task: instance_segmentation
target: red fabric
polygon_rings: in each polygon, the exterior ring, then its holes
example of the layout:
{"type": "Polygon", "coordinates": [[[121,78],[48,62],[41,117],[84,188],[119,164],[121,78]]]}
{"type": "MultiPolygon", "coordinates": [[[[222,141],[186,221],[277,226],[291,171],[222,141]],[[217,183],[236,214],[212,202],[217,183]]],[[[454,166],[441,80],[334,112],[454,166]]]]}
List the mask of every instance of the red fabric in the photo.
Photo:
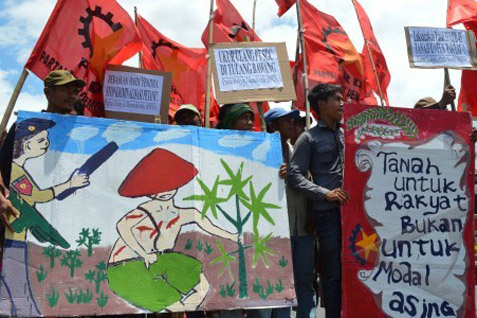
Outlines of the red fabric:
{"type": "Polygon", "coordinates": [[[198,171],[193,164],[185,160],[173,153],[164,149],[158,148],[155,149],[140,161],[129,173],[121,185],[118,191],[120,195],[128,197],[137,197],[157,194],[177,189],[188,183],[197,175],[198,171]]]}
{"type": "MultiPolygon", "coordinates": [[[[217,0],[217,9],[214,13],[213,24],[213,43],[234,42],[243,42],[248,40],[251,41],[262,41],[255,32],[245,21],[237,10],[229,0],[217,0]]],[[[261,131],[260,117],[256,103],[248,103],[254,110],[255,117],[254,128],[255,131],[261,131]]],[[[207,26],[202,35],[202,41],[207,48],[208,46],[208,28],[207,26]]],[[[263,101],[262,105],[263,113],[269,110],[269,104],[263,101]]]]}
{"type": "MultiPolygon", "coordinates": [[[[477,71],[469,70],[462,70],[461,85],[458,102],[458,111],[467,111],[472,113],[472,116],[477,116],[477,71]]],[[[473,23],[465,23],[464,25],[467,30],[471,30],[475,33],[477,33],[477,20],[473,23]]]]}
{"type": "MultiPolygon", "coordinates": [[[[157,30],[146,20],[138,15],[137,18],[137,26],[144,45],[142,49],[143,65],[144,69],[159,70],[172,73],[173,79],[169,115],[173,116],[179,107],[183,104],[192,104],[196,106],[202,114],[202,118],[204,118],[205,100],[205,90],[207,66],[207,60],[206,58],[207,50],[202,48],[188,48],[166,37],[157,30]]],[[[212,122],[216,122],[219,108],[213,96],[212,97],[210,116],[212,122]]]]}
{"type": "MultiPolygon", "coordinates": [[[[359,102],[366,96],[365,77],[365,72],[361,55],[355,48],[344,30],[334,17],[321,12],[305,0],[300,1],[304,31],[306,57],[307,55],[309,85],[310,89],[318,83],[326,83],[339,84],[343,86],[345,100],[359,102]]],[[[302,61],[300,57],[296,65],[297,69],[297,80],[296,87],[298,108],[304,109],[303,89],[302,76],[302,61]]]]}
{"type": "Polygon", "coordinates": [[[102,95],[102,84],[104,77],[104,70],[107,64],[120,64],[137,53],[142,45],[133,21],[128,14],[116,1],[86,0],[77,0],[73,1],[59,0],[56,5],[25,67],[42,79],[46,77],[49,72],[60,69],[66,69],[72,71],[76,77],[82,78],[87,84],[79,94],[86,104],[86,115],[99,116],[104,115],[104,105],[102,95]]]}
{"type": "Polygon", "coordinates": [[[453,25],[461,23],[469,22],[477,20],[477,2],[474,0],[449,0],[448,4],[447,15],[447,27],[451,27],[453,25]]]}
{"type": "MultiPolygon", "coordinates": [[[[376,38],[368,16],[357,0],[352,0],[355,7],[365,40],[368,44],[372,59],[374,62],[377,74],[379,79],[382,96],[387,105],[390,106],[387,94],[387,88],[390,82],[391,78],[384,56],[376,38]]],[[[362,52],[363,60],[366,70],[366,78],[368,93],[368,97],[375,99],[372,93],[372,91],[379,95],[379,90],[375,75],[373,70],[372,63],[367,47],[364,44],[362,52]]],[[[370,100],[365,100],[368,105],[370,100]]]]}
{"type": "MultiPolygon", "coordinates": [[[[213,24],[213,43],[234,42],[242,42],[247,40],[252,41],[261,41],[257,34],[255,32],[243,18],[237,10],[229,0],[217,0],[217,9],[214,13],[213,24]]],[[[202,34],[202,41],[207,49],[208,46],[208,25],[202,34]]]]}
{"type": "Polygon", "coordinates": [[[296,0],[275,0],[279,8],[278,15],[280,17],[284,14],[295,4],[296,0]]]}

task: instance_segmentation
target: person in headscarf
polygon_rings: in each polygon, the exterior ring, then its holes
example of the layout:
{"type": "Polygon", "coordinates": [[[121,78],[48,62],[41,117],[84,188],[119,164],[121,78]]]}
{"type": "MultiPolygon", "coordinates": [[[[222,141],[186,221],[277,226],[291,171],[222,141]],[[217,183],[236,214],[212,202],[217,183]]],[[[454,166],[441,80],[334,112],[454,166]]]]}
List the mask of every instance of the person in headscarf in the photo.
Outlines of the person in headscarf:
{"type": "Polygon", "coordinates": [[[253,131],[254,116],[253,109],[249,105],[241,103],[236,104],[227,104],[222,106],[219,111],[218,118],[219,121],[216,127],[218,129],[232,129],[246,131],[253,131]]]}

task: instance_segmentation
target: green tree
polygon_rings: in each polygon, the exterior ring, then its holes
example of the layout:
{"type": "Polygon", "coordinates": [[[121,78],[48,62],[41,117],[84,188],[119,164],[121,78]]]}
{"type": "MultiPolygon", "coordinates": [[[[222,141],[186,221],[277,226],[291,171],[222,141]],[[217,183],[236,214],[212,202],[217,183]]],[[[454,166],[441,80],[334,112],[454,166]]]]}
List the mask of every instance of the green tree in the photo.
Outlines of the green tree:
{"type": "Polygon", "coordinates": [[[55,263],[55,259],[61,256],[62,254],[61,250],[60,250],[55,246],[49,245],[51,246],[44,247],[42,254],[48,258],[50,262],[50,268],[54,268],[55,263]]]}
{"type": "Polygon", "coordinates": [[[100,286],[101,282],[106,281],[107,277],[106,271],[107,267],[104,261],[103,261],[94,266],[96,267],[96,271],[92,270],[90,270],[85,274],[85,278],[89,281],[95,283],[95,290],[98,295],[100,292],[100,286]]]}
{"type": "Polygon", "coordinates": [[[61,265],[70,269],[70,276],[74,278],[74,273],[76,268],[82,267],[83,263],[80,258],[81,254],[79,250],[70,250],[63,254],[63,258],[60,261],[61,265]]]}
{"type": "Polygon", "coordinates": [[[197,180],[204,194],[202,195],[193,195],[183,199],[203,201],[202,218],[206,216],[208,210],[210,210],[214,218],[218,218],[218,211],[234,226],[238,234],[237,247],[235,251],[226,251],[222,244],[217,239],[217,245],[221,255],[210,262],[214,264],[222,263],[221,274],[237,259],[238,265],[238,271],[239,275],[238,280],[239,298],[244,298],[248,297],[248,289],[245,250],[249,248],[254,248],[254,258],[253,262],[255,266],[260,258],[267,267],[268,263],[267,254],[275,254],[272,250],[265,245],[271,237],[272,233],[268,234],[265,238],[261,238],[259,231],[259,225],[262,220],[274,225],[274,221],[268,211],[270,209],[277,209],[281,207],[264,201],[266,194],[271,186],[271,182],[262,189],[257,194],[252,181],[253,176],[243,177],[243,171],[244,165],[243,161],[235,173],[226,162],[221,159],[222,165],[228,176],[228,179],[221,180],[219,175],[210,189],[199,177],[197,180]],[[253,222],[253,245],[245,246],[243,240],[243,233],[244,225],[249,221],[252,216],[253,222]],[[235,213],[228,213],[220,204],[230,200],[235,203],[235,213]],[[226,198],[222,198],[218,196],[219,186],[229,187],[229,192],[226,198]],[[249,211],[244,213],[244,208],[249,211]],[[237,257],[233,256],[235,253],[237,257]]]}
{"type": "Polygon", "coordinates": [[[78,243],[78,247],[83,245],[87,247],[88,251],[88,257],[92,256],[92,253],[93,245],[99,245],[101,240],[101,235],[102,233],[98,230],[100,229],[92,229],[91,234],[89,228],[83,228],[81,232],[79,234],[79,238],[76,242],[78,243]]]}

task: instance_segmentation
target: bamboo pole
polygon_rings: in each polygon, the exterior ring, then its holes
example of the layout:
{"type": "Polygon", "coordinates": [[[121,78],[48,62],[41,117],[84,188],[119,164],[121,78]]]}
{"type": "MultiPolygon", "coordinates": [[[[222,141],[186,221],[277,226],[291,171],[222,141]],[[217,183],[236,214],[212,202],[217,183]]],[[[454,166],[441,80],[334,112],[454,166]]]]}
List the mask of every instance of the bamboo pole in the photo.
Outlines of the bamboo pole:
{"type": "Polygon", "coordinates": [[[208,43],[207,64],[206,87],[206,91],[205,95],[206,95],[204,114],[204,127],[210,128],[210,107],[211,99],[210,95],[211,85],[212,61],[211,57],[212,51],[211,46],[213,43],[213,29],[214,7],[214,0],[211,0],[210,3],[209,21],[208,38],[208,43]]]}
{"type": "MultiPolygon", "coordinates": [[[[255,29],[256,15],[256,8],[257,0],[254,0],[253,5],[253,9],[252,24],[252,28],[254,31],[255,33],[255,29]]],[[[254,40],[256,39],[251,39],[254,40]]]]}
{"type": "Polygon", "coordinates": [[[310,127],[310,105],[308,99],[309,86],[308,81],[307,64],[305,48],[304,35],[304,31],[302,27],[302,21],[300,7],[300,0],[296,0],[297,15],[298,25],[298,31],[300,43],[300,47],[302,52],[303,68],[304,95],[305,100],[306,122],[306,126],[308,130],[310,127]]]}
{"type": "MultiPolygon", "coordinates": [[[[143,52],[139,51],[139,55],[138,56],[139,60],[138,65],[139,63],[138,67],[142,69],[143,67],[142,57],[142,53],[143,52]]],[[[138,14],[137,12],[137,8],[138,7],[134,6],[134,12],[135,22],[136,28],[138,24],[137,23],[137,18],[138,14]]]]}
{"type": "Polygon", "coordinates": [[[369,43],[365,36],[364,30],[359,19],[358,11],[357,11],[355,6],[353,0],[351,0],[355,10],[358,20],[363,36],[364,42],[367,49],[368,55],[371,62],[372,67],[378,89],[379,97],[380,97],[381,105],[382,107],[384,104],[384,100],[380,82],[378,74],[376,68],[374,60],[372,56],[370,46],[369,48],[369,43]]]}
{"type": "MultiPolygon", "coordinates": [[[[444,90],[449,85],[451,85],[450,76],[448,68],[444,68],[444,90]]],[[[451,110],[454,111],[456,110],[455,103],[453,100],[451,103],[451,110]]],[[[449,7],[449,1],[451,0],[447,0],[447,11],[449,7]]]]}
{"type": "Polygon", "coordinates": [[[24,67],[23,70],[18,81],[14,90],[7,106],[0,125],[0,133],[3,135],[8,123],[19,95],[21,91],[25,81],[28,75],[28,71],[24,67]]]}

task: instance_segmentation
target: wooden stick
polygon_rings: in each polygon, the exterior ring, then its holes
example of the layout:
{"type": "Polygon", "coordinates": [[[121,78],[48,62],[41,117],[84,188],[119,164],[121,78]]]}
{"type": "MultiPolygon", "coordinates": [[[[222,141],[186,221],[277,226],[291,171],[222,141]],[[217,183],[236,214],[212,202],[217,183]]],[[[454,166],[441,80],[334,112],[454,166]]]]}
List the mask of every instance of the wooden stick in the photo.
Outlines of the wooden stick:
{"type": "Polygon", "coordinates": [[[211,46],[213,43],[213,29],[214,7],[214,0],[211,0],[210,3],[209,24],[208,37],[208,43],[207,64],[206,87],[206,93],[205,91],[206,96],[204,114],[204,127],[210,128],[210,108],[211,100],[210,96],[211,84],[212,62],[211,56],[212,52],[211,46]]]}
{"type": "Polygon", "coordinates": [[[362,32],[365,45],[367,49],[368,55],[371,62],[372,67],[376,82],[378,87],[378,91],[382,107],[384,104],[384,100],[379,78],[376,68],[374,60],[372,56],[368,41],[367,40],[365,36],[363,28],[359,19],[358,11],[357,11],[355,6],[354,5],[353,0],[351,0],[353,5],[355,9],[356,15],[358,19],[358,22],[360,26],[362,32]]]}
{"type": "Polygon", "coordinates": [[[310,127],[310,105],[308,99],[309,85],[308,83],[307,64],[304,37],[304,31],[302,27],[302,21],[300,7],[300,0],[296,0],[297,15],[298,25],[298,31],[300,42],[300,47],[302,52],[303,68],[304,95],[305,100],[306,122],[306,126],[308,130],[310,127]]]}
{"type": "Polygon", "coordinates": [[[261,129],[263,132],[267,132],[266,125],[264,118],[263,106],[263,102],[256,102],[257,108],[259,114],[261,129]]]}
{"type": "Polygon", "coordinates": [[[2,135],[5,130],[12,113],[17,100],[26,79],[29,73],[28,72],[25,67],[23,70],[18,81],[10,99],[2,119],[0,126],[0,132],[2,135]]]}
{"type": "MultiPolygon", "coordinates": [[[[139,64],[138,62],[139,66],[138,67],[142,69],[143,67],[142,57],[142,53],[143,52],[139,51],[139,56],[138,54],[139,60],[139,64]]],[[[134,10],[135,22],[136,28],[138,24],[137,21],[137,15],[138,15],[137,11],[137,7],[135,6],[134,5],[134,10]]]]}
{"type": "MultiPolygon", "coordinates": [[[[253,7],[252,25],[252,29],[254,30],[255,33],[255,29],[256,15],[256,8],[257,0],[254,0],[253,7]]],[[[256,39],[252,39],[253,41],[256,39]]]]}
{"type": "MultiPolygon", "coordinates": [[[[451,85],[450,77],[448,68],[444,68],[444,91],[447,86],[451,85]]],[[[454,111],[456,110],[455,103],[453,100],[451,103],[451,110],[454,111]]]]}

